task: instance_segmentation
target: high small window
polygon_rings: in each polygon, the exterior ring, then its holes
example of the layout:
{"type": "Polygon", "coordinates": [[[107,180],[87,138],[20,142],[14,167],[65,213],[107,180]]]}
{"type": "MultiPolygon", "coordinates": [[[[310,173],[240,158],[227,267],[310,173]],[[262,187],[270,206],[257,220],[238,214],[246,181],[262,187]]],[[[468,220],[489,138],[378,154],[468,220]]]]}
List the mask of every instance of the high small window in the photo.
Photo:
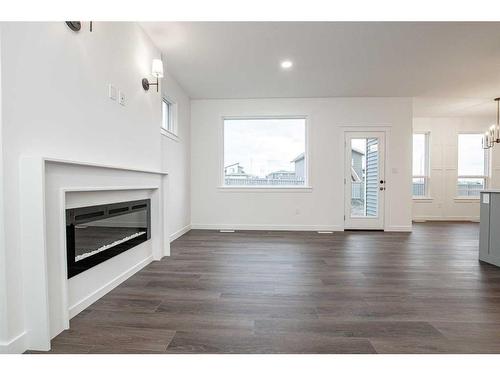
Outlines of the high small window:
{"type": "Polygon", "coordinates": [[[306,120],[302,118],[248,118],[244,119],[224,119],[224,145],[223,186],[249,187],[302,187],[307,185],[306,125],[306,120]]]}
{"type": "Polygon", "coordinates": [[[170,101],[163,97],[162,102],[162,128],[170,133],[174,134],[176,133],[174,121],[174,104],[170,101]]]}
{"type": "Polygon", "coordinates": [[[479,197],[479,192],[485,188],[487,184],[488,172],[488,152],[482,148],[482,134],[458,134],[458,160],[457,197],[479,197]]]}
{"type": "Polygon", "coordinates": [[[429,160],[428,133],[415,133],[413,136],[413,177],[412,192],[414,198],[422,198],[428,196],[429,188],[429,160]]]}

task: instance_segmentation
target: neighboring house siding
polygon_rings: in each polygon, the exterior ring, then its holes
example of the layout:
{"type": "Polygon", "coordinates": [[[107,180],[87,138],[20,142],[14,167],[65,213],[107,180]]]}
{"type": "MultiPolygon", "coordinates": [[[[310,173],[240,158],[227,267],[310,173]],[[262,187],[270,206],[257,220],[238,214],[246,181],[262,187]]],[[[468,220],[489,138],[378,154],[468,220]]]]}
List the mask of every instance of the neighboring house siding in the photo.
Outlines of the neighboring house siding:
{"type": "Polygon", "coordinates": [[[367,149],[366,172],[366,216],[376,216],[378,207],[378,179],[379,175],[378,166],[378,138],[367,139],[367,149]]]}
{"type": "Polygon", "coordinates": [[[362,160],[364,155],[358,151],[353,149],[352,152],[352,167],[361,180],[363,179],[363,175],[362,160]]]}
{"type": "Polygon", "coordinates": [[[305,178],[305,162],[304,164],[305,159],[303,158],[294,163],[295,167],[295,171],[296,177],[301,179],[304,180],[305,178]]]}
{"type": "Polygon", "coordinates": [[[364,201],[365,196],[363,176],[363,166],[362,168],[364,154],[357,150],[353,149],[351,154],[352,158],[351,167],[352,168],[351,173],[351,199],[360,200],[364,201]]]}

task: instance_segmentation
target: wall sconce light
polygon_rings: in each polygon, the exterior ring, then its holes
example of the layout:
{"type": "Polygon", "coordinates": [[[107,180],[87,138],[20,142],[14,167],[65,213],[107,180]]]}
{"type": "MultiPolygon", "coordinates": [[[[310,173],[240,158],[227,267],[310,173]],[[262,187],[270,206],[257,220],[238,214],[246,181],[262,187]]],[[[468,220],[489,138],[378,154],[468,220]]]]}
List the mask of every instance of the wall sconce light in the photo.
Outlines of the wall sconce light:
{"type": "Polygon", "coordinates": [[[159,90],[159,78],[163,78],[163,64],[162,60],[158,59],[153,59],[152,64],[152,75],[157,78],[156,79],[156,83],[150,83],[147,78],[143,78],[142,81],[142,86],[145,91],[148,91],[150,86],[152,85],[157,87],[157,93],[159,90]]]}
{"type": "MultiPolygon", "coordinates": [[[[65,21],[66,24],[72,31],[77,32],[81,30],[82,25],[81,21],[65,21]]],[[[94,31],[93,30],[93,23],[91,20],[89,23],[90,32],[94,31]]]]}

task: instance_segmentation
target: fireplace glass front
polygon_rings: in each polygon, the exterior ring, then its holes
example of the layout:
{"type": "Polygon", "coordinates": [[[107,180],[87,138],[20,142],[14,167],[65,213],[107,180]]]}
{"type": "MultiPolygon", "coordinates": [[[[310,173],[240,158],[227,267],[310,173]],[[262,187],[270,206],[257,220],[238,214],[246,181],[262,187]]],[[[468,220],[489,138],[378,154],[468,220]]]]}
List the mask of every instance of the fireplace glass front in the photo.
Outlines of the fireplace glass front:
{"type": "Polygon", "coordinates": [[[68,279],[133,247],[134,247],[150,238],[150,199],[143,200],[124,202],[87,207],[81,207],[66,210],[67,257],[68,272],[68,279]]]}

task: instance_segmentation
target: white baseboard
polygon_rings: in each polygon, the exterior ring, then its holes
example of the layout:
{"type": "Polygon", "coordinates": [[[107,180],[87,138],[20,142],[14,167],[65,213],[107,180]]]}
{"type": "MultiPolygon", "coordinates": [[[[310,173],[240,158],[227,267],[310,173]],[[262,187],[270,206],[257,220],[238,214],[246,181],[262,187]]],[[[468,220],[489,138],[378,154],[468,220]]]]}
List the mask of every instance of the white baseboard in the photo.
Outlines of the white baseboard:
{"type": "Polygon", "coordinates": [[[0,354],[19,354],[24,352],[27,348],[27,344],[26,340],[27,336],[26,332],[22,333],[11,340],[7,342],[0,342],[0,354]]]}
{"type": "MultiPolygon", "coordinates": [[[[336,225],[277,225],[255,224],[192,224],[190,229],[215,230],[253,230],[276,231],[303,231],[326,232],[334,231],[335,232],[344,231],[344,227],[336,225]]],[[[412,232],[412,225],[407,226],[390,226],[385,228],[385,231],[394,232],[412,232]]]]}
{"type": "Polygon", "coordinates": [[[417,216],[413,218],[413,221],[417,222],[432,221],[464,221],[479,222],[479,216],[445,216],[447,217],[439,216],[417,216]]]}
{"type": "Polygon", "coordinates": [[[217,230],[253,230],[276,231],[342,231],[345,229],[341,226],[331,225],[282,225],[260,224],[192,224],[190,229],[217,230]]]}
{"type": "Polygon", "coordinates": [[[410,225],[403,225],[401,226],[389,226],[384,229],[385,232],[412,232],[412,226],[410,225]]]}
{"type": "Polygon", "coordinates": [[[116,287],[141,269],[153,261],[152,254],[146,258],[130,268],[100,288],[85,297],[75,304],[69,308],[69,318],[72,318],[116,287]]]}
{"type": "Polygon", "coordinates": [[[170,242],[172,242],[186,233],[190,230],[191,230],[191,226],[190,224],[171,234],[169,238],[170,238],[170,242]]]}

